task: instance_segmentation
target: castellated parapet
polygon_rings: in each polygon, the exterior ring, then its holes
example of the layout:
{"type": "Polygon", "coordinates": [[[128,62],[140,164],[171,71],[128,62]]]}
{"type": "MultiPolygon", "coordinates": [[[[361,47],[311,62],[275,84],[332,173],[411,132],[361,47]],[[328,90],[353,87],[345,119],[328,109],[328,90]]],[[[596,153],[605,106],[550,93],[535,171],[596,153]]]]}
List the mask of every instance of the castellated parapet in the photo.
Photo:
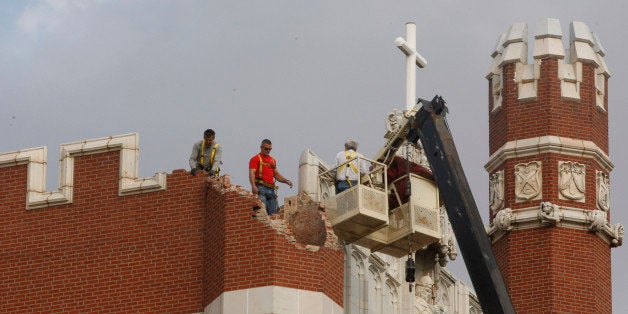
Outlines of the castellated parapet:
{"type": "Polygon", "coordinates": [[[60,175],[58,191],[46,191],[47,147],[39,147],[0,154],[0,168],[27,164],[26,208],[31,209],[72,203],[74,187],[74,157],[120,150],[119,195],[127,195],[165,190],[166,186],[166,173],[156,173],[153,177],[138,179],[139,147],[138,143],[139,137],[137,133],[129,134],[82,141],[61,145],[60,152],[60,175]]]}
{"type": "Polygon", "coordinates": [[[581,85],[583,81],[583,64],[592,65],[595,69],[595,77],[593,81],[596,93],[595,104],[599,110],[605,111],[606,80],[611,76],[604,59],[604,50],[597,36],[589,30],[585,23],[574,21],[570,25],[569,51],[563,49],[561,25],[557,19],[542,19],[537,23],[534,37],[533,58],[534,62],[528,65],[528,29],[526,23],[516,23],[511,26],[508,32],[502,33],[492,54],[493,62],[487,77],[491,81],[493,104],[491,111],[499,110],[502,105],[502,87],[504,81],[511,80],[517,84],[517,94],[519,100],[537,99],[538,95],[538,82],[541,74],[542,60],[549,58],[559,59],[558,68],[555,74],[560,81],[560,96],[566,99],[581,100],[581,85]],[[505,76],[504,65],[515,64],[514,75],[505,76]]]}

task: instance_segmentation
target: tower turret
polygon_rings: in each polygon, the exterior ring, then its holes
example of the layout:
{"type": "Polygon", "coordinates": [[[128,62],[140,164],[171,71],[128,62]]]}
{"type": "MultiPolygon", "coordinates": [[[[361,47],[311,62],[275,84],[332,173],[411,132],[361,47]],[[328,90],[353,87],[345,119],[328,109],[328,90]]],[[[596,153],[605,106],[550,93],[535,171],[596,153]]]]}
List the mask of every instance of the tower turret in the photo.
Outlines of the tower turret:
{"type": "Polygon", "coordinates": [[[611,271],[610,248],[621,245],[623,238],[623,226],[610,224],[609,175],[613,165],[609,158],[607,81],[610,75],[604,59],[604,51],[598,39],[584,23],[575,21],[570,24],[569,48],[564,50],[560,22],[555,19],[543,19],[538,22],[534,33],[533,62],[528,61],[528,29],[526,23],[514,23],[506,33],[501,34],[492,56],[493,62],[487,77],[489,81],[489,160],[485,167],[489,174],[490,235],[495,253],[516,310],[523,313],[544,309],[550,312],[611,313],[611,271]]]}

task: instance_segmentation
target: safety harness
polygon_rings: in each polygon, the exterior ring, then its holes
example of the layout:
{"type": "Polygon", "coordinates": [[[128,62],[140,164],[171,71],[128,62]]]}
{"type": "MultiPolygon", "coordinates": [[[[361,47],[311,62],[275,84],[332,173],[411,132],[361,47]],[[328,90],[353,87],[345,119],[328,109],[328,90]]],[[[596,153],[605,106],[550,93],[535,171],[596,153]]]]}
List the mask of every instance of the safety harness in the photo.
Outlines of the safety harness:
{"type": "MultiPolygon", "coordinates": [[[[203,139],[200,154],[200,158],[199,165],[200,163],[200,168],[203,169],[205,168],[204,164],[205,158],[205,142],[203,139]]],[[[216,151],[219,146],[219,144],[218,143],[214,143],[210,156],[210,160],[209,171],[213,167],[214,159],[216,151]]],[[[218,174],[220,170],[221,169],[217,168],[216,174],[218,174]]]]}
{"type": "MultiPolygon", "coordinates": [[[[345,154],[346,160],[350,160],[354,158],[356,154],[354,150],[350,155],[348,151],[345,151],[345,154]]],[[[337,173],[338,174],[342,173],[345,169],[348,163],[344,163],[343,165],[338,168],[337,173]]],[[[349,162],[350,167],[356,175],[357,173],[358,175],[358,170],[355,165],[351,162],[349,162]]],[[[350,187],[353,187],[353,185],[346,175],[345,178],[350,187]]]]}
{"type": "Polygon", "coordinates": [[[273,169],[277,168],[276,167],[276,162],[274,158],[270,156],[272,163],[264,162],[262,158],[261,154],[258,154],[259,162],[259,167],[257,171],[257,175],[255,181],[257,183],[269,188],[275,189],[279,188],[275,185],[267,182],[262,178],[262,171],[263,167],[269,167],[273,169]]]}

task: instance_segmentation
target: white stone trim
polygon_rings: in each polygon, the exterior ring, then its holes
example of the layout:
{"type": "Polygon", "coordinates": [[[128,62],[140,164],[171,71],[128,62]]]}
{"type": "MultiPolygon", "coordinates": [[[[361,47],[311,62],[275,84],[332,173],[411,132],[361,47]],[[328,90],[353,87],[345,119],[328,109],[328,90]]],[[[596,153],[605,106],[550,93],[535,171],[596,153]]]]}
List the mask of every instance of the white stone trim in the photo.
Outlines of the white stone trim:
{"type": "Polygon", "coordinates": [[[578,208],[560,206],[558,221],[548,221],[540,216],[540,207],[531,207],[512,210],[508,213],[509,215],[508,228],[503,228],[503,220],[498,224],[493,223],[486,227],[489,238],[495,243],[508,232],[535,228],[546,227],[550,225],[557,227],[567,228],[593,232],[611,246],[621,246],[623,238],[623,227],[618,224],[614,226],[607,222],[600,226],[598,221],[593,219],[592,212],[598,213],[606,213],[598,210],[594,211],[578,208]],[[617,232],[620,228],[622,233],[617,232]]]}
{"type": "Polygon", "coordinates": [[[517,140],[508,142],[491,155],[485,167],[490,174],[507,160],[517,158],[532,156],[549,153],[593,159],[601,166],[604,171],[610,172],[614,166],[607,154],[594,143],[590,141],[572,139],[564,137],[552,136],[544,136],[517,140]]]}
{"type": "Polygon", "coordinates": [[[566,99],[577,101],[580,99],[580,90],[581,84],[583,80],[582,75],[582,62],[567,63],[559,62],[558,65],[558,71],[557,75],[561,83],[561,98],[566,99]]]}
{"type": "Polygon", "coordinates": [[[541,62],[539,59],[535,59],[534,64],[516,63],[515,71],[515,75],[514,82],[516,82],[518,87],[518,100],[522,101],[527,100],[534,100],[537,95],[537,84],[540,77],[540,68],[541,62]]]}
{"type": "Polygon", "coordinates": [[[506,36],[503,46],[502,59],[499,65],[500,67],[506,64],[519,62],[524,63],[527,61],[527,42],[528,32],[526,23],[519,22],[513,24],[510,28],[506,36]]]}
{"type": "Polygon", "coordinates": [[[343,308],[321,292],[315,292],[306,290],[282,287],[278,286],[265,286],[224,292],[205,307],[204,313],[209,314],[221,314],[225,313],[234,314],[261,314],[265,313],[292,314],[318,313],[323,314],[343,314],[343,308]]]}
{"type": "Polygon", "coordinates": [[[138,133],[121,135],[70,143],[61,145],[60,152],[60,175],[58,191],[46,192],[46,181],[47,147],[41,147],[0,154],[0,167],[7,167],[28,164],[27,179],[26,209],[32,209],[72,203],[73,199],[74,175],[74,157],[120,150],[119,196],[166,190],[166,173],[156,173],[153,177],[138,179],[138,162],[139,158],[138,133]]]}

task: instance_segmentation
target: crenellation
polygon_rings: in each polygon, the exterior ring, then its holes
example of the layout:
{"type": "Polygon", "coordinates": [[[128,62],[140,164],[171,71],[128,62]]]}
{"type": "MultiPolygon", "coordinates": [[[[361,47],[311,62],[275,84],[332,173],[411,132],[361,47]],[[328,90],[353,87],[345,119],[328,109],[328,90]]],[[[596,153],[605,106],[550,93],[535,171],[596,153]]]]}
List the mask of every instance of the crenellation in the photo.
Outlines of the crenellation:
{"type": "Polygon", "coordinates": [[[500,63],[501,63],[504,46],[503,45],[506,39],[507,33],[501,33],[499,37],[495,47],[491,55],[493,59],[489,72],[486,76],[487,79],[490,79],[492,75],[498,75],[501,73],[500,68],[500,63]]]}
{"type": "Polygon", "coordinates": [[[540,77],[540,69],[541,61],[536,59],[533,64],[516,63],[515,81],[517,85],[519,93],[518,99],[523,101],[524,100],[532,100],[536,98],[537,94],[538,81],[540,77]]]}
{"type": "Polygon", "coordinates": [[[547,18],[549,19],[540,19],[537,23],[535,33],[535,39],[533,56],[535,60],[548,57],[553,57],[563,59],[565,54],[562,42],[562,33],[560,23],[558,19],[547,18]]]}
{"type": "Polygon", "coordinates": [[[605,112],[606,110],[605,100],[606,90],[606,83],[610,75],[610,71],[609,71],[604,58],[605,54],[604,49],[599,39],[595,33],[591,33],[594,45],[593,49],[597,55],[599,63],[599,65],[596,69],[595,88],[596,86],[596,103],[597,107],[600,111],[605,112]]]}
{"type": "Polygon", "coordinates": [[[74,175],[74,157],[120,150],[119,189],[119,196],[166,190],[166,173],[157,173],[153,176],[148,178],[138,178],[139,168],[139,137],[137,133],[129,134],[75,142],[61,145],[60,152],[60,168],[59,187],[57,191],[46,191],[47,148],[43,147],[28,149],[0,154],[0,168],[27,164],[26,209],[32,209],[73,203],[74,175]]]}
{"type": "Polygon", "coordinates": [[[513,63],[517,66],[512,80],[517,83],[518,101],[533,100],[537,98],[538,81],[541,79],[540,74],[544,59],[550,58],[559,59],[557,76],[560,81],[560,96],[565,99],[579,101],[582,81],[582,64],[591,64],[596,70],[596,76],[594,82],[596,90],[596,104],[601,111],[605,111],[606,80],[610,75],[604,59],[604,50],[597,36],[590,32],[586,24],[575,21],[570,24],[569,50],[565,51],[562,41],[562,33],[560,23],[557,19],[548,18],[539,20],[536,25],[533,50],[533,63],[528,62],[527,24],[521,22],[513,24],[507,33],[501,34],[492,55],[493,61],[489,72],[486,77],[491,80],[493,103],[492,113],[502,106],[502,83],[512,78],[504,77],[503,69],[505,65],[513,63]]]}
{"type": "Polygon", "coordinates": [[[528,52],[527,43],[527,34],[528,36],[527,28],[527,24],[520,22],[521,23],[516,23],[511,26],[507,34],[503,44],[502,44],[504,48],[502,54],[502,59],[499,65],[501,67],[506,64],[513,63],[517,62],[526,63],[527,59],[527,50],[528,52]]]}
{"type": "Polygon", "coordinates": [[[558,64],[558,77],[561,81],[561,95],[564,99],[579,100],[580,98],[580,85],[582,82],[582,63],[578,62],[571,64],[560,62],[558,64]]]}
{"type": "Polygon", "coordinates": [[[604,57],[605,55],[604,49],[600,41],[598,36],[595,33],[591,32],[591,34],[594,46],[594,50],[600,57],[604,57]]]}
{"type": "MultiPolygon", "coordinates": [[[[562,32],[560,22],[558,19],[550,18],[543,19],[538,19],[535,29],[535,39],[549,38],[553,38],[562,39],[562,32]]],[[[562,42],[561,45],[562,47],[562,42]]]]}
{"type": "Polygon", "coordinates": [[[588,27],[585,23],[577,21],[573,21],[570,25],[570,38],[574,41],[586,43],[592,45],[594,44],[592,35],[588,27]]]}
{"type": "Polygon", "coordinates": [[[503,44],[505,41],[507,33],[502,33],[499,37],[497,43],[493,52],[491,55],[493,59],[489,72],[485,77],[490,80],[491,88],[492,105],[491,112],[496,111],[500,109],[502,104],[502,87],[503,89],[502,72],[500,66],[502,58],[503,48],[503,44]]]}

